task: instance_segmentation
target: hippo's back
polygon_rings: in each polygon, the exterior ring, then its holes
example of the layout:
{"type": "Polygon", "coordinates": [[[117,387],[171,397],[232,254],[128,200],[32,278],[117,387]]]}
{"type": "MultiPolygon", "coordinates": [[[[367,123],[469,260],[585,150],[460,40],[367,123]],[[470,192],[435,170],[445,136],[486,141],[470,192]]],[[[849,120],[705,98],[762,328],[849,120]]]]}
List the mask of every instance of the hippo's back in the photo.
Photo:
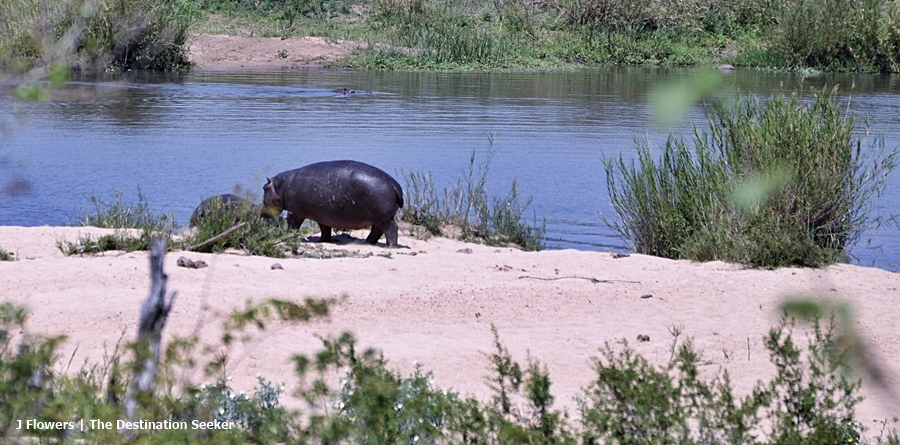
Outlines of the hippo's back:
{"type": "Polygon", "coordinates": [[[385,172],[371,165],[351,160],[342,160],[316,163],[275,175],[281,184],[285,209],[301,217],[312,219],[324,224],[344,228],[357,228],[364,223],[371,225],[383,221],[392,220],[403,203],[403,195],[401,186],[395,179],[385,172]]]}

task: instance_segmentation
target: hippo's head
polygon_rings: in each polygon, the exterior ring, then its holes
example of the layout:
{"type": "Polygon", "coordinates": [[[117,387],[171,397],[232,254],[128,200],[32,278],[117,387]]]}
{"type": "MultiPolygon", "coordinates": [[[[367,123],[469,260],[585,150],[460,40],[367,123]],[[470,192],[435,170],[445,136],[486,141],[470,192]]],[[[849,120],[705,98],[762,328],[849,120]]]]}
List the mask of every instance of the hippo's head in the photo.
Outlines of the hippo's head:
{"type": "Polygon", "coordinates": [[[278,190],[279,186],[278,182],[274,179],[267,178],[267,183],[263,188],[264,193],[263,198],[261,215],[265,218],[273,218],[279,216],[284,209],[282,197],[278,190]]]}

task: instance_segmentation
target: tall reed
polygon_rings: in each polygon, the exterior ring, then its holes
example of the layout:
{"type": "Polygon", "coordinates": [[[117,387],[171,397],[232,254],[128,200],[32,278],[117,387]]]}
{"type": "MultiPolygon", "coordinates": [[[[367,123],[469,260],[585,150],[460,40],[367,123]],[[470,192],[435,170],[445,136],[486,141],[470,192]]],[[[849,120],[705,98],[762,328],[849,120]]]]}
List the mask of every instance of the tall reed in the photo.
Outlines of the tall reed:
{"type": "Polygon", "coordinates": [[[809,67],[833,71],[870,71],[897,72],[900,67],[900,5],[890,0],[788,0],[783,2],[772,2],[771,9],[773,31],[770,35],[770,48],[787,60],[791,67],[809,67]]]}
{"type": "Polygon", "coordinates": [[[896,151],[885,153],[883,139],[858,138],[854,132],[856,120],[839,100],[835,89],[814,92],[810,99],[799,93],[786,97],[774,97],[764,103],[754,97],[741,98],[733,106],[717,103],[707,111],[708,130],[695,129],[693,145],[670,136],[662,150],[662,158],[654,160],[648,143],[638,144],[638,167],[621,158],[604,160],[609,194],[621,221],[608,222],[637,252],[673,258],[686,258],[702,261],[718,259],[769,267],[792,265],[815,266],[845,261],[848,250],[876,219],[871,213],[872,199],[883,191],[885,178],[896,164],[896,151]]]}
{"type": "Polygon", "coordinates": [[[444,188],[442,195],[438,195],[431,173],[409,172],[406,183],[406,203],[400,218],[416,226],[422,227],[429,235],[444,235],[458,232],[459,239],[484,242],[489,245],[503,246],[513,244],[525,250],[541,250],[544,246],[545,225],[536,223],[536,215],[531,223],[526,220],[525,213],[532,199],[522,200],[515,180],[511,183],[509,192],[504,196],[491,196],[487,190],[487,178],[494,151],[489,151],[483,163],[476,163],[476,154],[473,150],[470,157],[467,172],[453,187],[444,188]]]}

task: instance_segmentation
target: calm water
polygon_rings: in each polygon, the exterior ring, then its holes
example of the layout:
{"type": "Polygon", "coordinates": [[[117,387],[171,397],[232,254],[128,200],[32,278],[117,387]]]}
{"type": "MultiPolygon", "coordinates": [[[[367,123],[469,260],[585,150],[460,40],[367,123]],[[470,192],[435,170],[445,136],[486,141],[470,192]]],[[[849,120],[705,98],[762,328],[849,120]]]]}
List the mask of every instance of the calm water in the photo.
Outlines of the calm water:
{"type": "MultiPolygon", "coordinates": [[[[650,138],[657,148],[667,134],[651,125],[649,101],[657,86],[698,76],[697,69],[613,68],[555,73],[396,73],[317,70],[262,72],[202,72],[174,75],[135,74],[115,79],[74,81],[51,93],[49,100],[39,103],[12,102],[10,85],[0,85],[0,102],[2,174],[15,170],[31,182],[32,193],[19,197],[0,197],[0,225],[65,225],[81,214],[87,193],[108,196],[114,187],[123,191],[127,200],[134,201],[139,187],[156,212],[171,212],[182,224],[205,196],[235,191],[236,186],[259,192],[266,176],[322,160],[353,159],[370,163],[398,176],[404,171],[432,170],[438,186],[449,186],[462,176],[472,150],[485,154],[492,136],[495,150],[488,187],[493,194],[505,194],[511,180],[517,179],[523,196],[533,196],[532,208],[546,219],[550,247],[623,251],[628,247],[600,222],[597,214],[612,216],[601,159],[605,156],[633,156],[636,139],[650,138]],[[367,92],[347,96],[332,91],[344,87],[367,92]]],[[[883,136],[889,149],[900,146],[897,106],[900,102],[900,79],[896,76],[822,76],[804,80],[808,86],[839,83],[845,91],[853,84],[851,111],[869,115],[875,133],[883,136]]],[[[895,270],[900,262],[900,228],[882,227],[864,233],[871,246],[853,250],[860,263],[895,270]]],[[[739,70],[725,77],[726,90],[768,94],[793,91],[801,79],[792,75],[739,70]]],[[[900,212],[900,174],[893,174],[886,194],[876,201],[876,211],[883,215],[900,212]]],[[[690,121],[702,122],[702,111],[698,106],[672,132],[690,135],[690,121]]]]}

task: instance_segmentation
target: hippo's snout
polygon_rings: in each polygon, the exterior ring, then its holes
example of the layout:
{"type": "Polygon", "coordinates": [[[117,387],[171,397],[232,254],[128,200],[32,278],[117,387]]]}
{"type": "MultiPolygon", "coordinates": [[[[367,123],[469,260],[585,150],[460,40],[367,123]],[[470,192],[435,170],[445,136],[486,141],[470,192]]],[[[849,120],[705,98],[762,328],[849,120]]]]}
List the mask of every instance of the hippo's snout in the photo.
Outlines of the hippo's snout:
{"type": "Polygon", "coordinates": [[[280,216],[284,209],[279,209],[278,207],[266,205],[261,205],[261,211],[260,216],[265,219],[276,218],[280,216]]]}

